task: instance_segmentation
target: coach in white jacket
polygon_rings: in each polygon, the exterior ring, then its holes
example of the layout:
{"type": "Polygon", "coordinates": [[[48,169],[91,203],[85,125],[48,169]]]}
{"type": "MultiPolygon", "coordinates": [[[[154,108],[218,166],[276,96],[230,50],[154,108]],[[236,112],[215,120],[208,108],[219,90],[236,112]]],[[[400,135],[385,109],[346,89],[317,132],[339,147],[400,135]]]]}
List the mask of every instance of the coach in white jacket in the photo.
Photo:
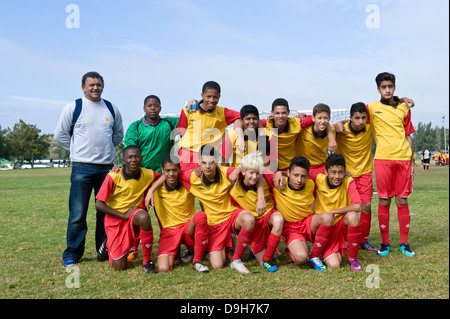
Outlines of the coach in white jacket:
{"type": "MultiPolygon", "coordinates": [[[[65,267],[78,262],[83,255],[87,230],[86,216],[93,187],[95,196],[100,188],[106,175],[112,167],[115,156],[115,151],[114,147],[122,141],[124,134],[121,114],[116,106],[101,98],[104,87],[104,82],[102,76],[96,72],[87,72],[82,79],[82,89],[84,93],[84,97],[67,105],[63,110],[54,134],[55,140],[64,148],[70,151],[70,158],[72,163],[71,184],[69,202],[69,215],[67,233],[67,247],[63,253],[63,261],[65,267]]],[[[101,254],[104,250],[104,245],[106,238],[104,227],[104,214],[97,211],[96,231],[95,235],[96,247],[98,253],[98,259],[102,261],[101,254]]]]}

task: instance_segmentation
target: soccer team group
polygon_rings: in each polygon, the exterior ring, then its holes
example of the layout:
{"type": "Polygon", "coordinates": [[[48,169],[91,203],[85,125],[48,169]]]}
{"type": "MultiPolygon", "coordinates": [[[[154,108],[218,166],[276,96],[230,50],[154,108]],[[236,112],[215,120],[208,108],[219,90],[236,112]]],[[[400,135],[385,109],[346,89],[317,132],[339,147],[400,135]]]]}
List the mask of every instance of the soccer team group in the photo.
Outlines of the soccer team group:
{"type": "Polygon", "coordinates": [[[411,122],[412,99],[394,97],[395,75],[381,72],[375,79],[381,100],[367,104],[359,102],[351,106],[349,119],[330,125],[330,108],[325,104],[316,104],[312,115],[291,117],[288,101],[282,98],[274,100],[269,118],[261,120],[259,110],[253,105],[244,105],[239,112],[218,106],[221,92],[219,84],[211,81],[204,84],[200,101],[191,100],[182,110],[179,118],[160,118],[161,102],[157,96],[148,96],[144,102],[144,117],[131,124],[126,133],[122,167],[116,167],[106,177],[96,197],[96,209],[105,214],[106,248],[101,252],[116,270],[126,269],[128,262],[138,257],[138,248],[141,243],[144,271],[148,273],[169,272],[179,260],[192,263],[195,270],[203,272],[224,267],[230,259],[230,267],[241,273],[249,273],[241,258],[249,246],[251,256],[270,273],[279,270],[274,260],[279,253],[278,246],[283,239],[291,261],[297,265],[308,264],[318,271],[341,267],[344,254],[348,252],[347,261],[352,271],[362,271],[358,256],[360,248],[385,257],[391,250],[389,235],[389,210],[393,196],[397,207],[400,236],[399,251],[410,258],[416,256],[408,243],[410,217],[407,198],[411,193],[414,172],[411,139],[414,128],[411,122]],[[375,249],[369,242],[373,188],[372,175],[374,167],[378,198],[378,216],[381,238],[380,249],[375,249]],[[151,259],[154,238],[150,214],[152,205],[160,228],[155,266],[151,259]],[[173,130],[181,134],[176,154],[173,153],[173,130]],[[376,153],[372,158],[372,135],[376,143],[376,153]],[[226,128],[232,123],[234,127],[225,134],[226,128]],[[196,198],[201,208],[196,213],[196,198]],[[187,247],[181,255],[181,244],[187,247]]]}

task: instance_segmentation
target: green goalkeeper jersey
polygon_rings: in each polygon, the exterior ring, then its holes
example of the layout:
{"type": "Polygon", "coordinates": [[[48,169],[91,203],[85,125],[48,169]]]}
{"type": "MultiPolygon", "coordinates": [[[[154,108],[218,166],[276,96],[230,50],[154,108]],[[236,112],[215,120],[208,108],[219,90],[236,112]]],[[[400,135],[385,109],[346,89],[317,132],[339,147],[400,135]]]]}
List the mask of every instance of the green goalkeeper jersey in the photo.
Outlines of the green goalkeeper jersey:
{"type": "Polygon", "coordinates": [[[178,117],[170,117],[160,118],[158,122],[154,125],[150,124],[143,116],[143,118],[132,123],[129,127],[125,135],[124,146],[135,145],[139,147],[141,151],[143,159],[140,167],[148,168],[161,173],[161,162],[164,156],[168,155],[175,141],[171,137],[171,132],[176,129],[178,121],[178,117]]]}

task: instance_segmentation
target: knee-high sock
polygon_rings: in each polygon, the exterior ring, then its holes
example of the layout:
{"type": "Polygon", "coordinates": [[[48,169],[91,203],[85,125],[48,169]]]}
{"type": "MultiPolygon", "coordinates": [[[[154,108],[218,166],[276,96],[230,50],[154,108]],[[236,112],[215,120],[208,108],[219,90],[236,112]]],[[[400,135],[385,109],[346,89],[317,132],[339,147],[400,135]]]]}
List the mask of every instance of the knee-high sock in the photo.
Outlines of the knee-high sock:
{"type": "Polygon", "coordinates": [[[153,235],[153,230],[147,231],[143,231],[141,228],[140,233],[140,237],[142,245],[143,261],[144,266],[151,258],[152,249],[154,236],[153,235]]]}
{"type": "Polygon", "coordinates": [[[389,211],[390,207],[384,207],[379,204],[378,207],[378,216],[380,231],[382,238],[382,242],[388,244],[390,244],[389,237],[389,211]]]}
{"type": "Polygon", "coordinates": [[[408,205],[402,206],[397,205],[398,211],[398,219],[400,231],[400,242],[403,243],[407,243],[408,241],[408,236],[410,228],[410,214],[409,207],[408,205]]]}
{"type": "Polygon", "coordinates": [[[253,228],[252,230],[247,230],[246,228],[242,227],[239,233],[235,251],[232,260],[233,261],[241,258],[245,251],[252,238],[254,232],[253,228]]]}
{"type": "Polygon", "coordinates": [[[197,262],[202,260],[203,255],[206,248],[208,237],[208,232],[207,217],[204,211],[200,211],[195,214],[194,219],[195,226],[194,243],[194,254],[193,263],[197,262]]]}
{"type": "Polygon", "coordinates": [[[327,226],[323,225],[320,225],[316,233],[314,242],[309,257],[312,258],[319,257],[323,250],[326,246],[331,235],[333,230],[333,226],[331,225],[327,226]]]}
{"type": "Polygon", "coordinates": [[[371,224],[371,213],[367,213],[361,212],[360,216],[361,236],[361,244],[366,242],[367,240],[368,242],[370,232],[371,224]]]}
{"type": "Polygon", "coordinates": [[[272,260],[273,258],[274,253],[280,242],[281,238],[281,236],[276,235],[272,233],[270,233],[267,244],[267,247],[262,259],[264,261],[268,260],[272,260]]]}
{"type": "Polygon", "coordinates": [[[348,239],[348,247],[349,259],[352,259],[357,258],[359,250],[360,243],[361,237],[361,229],[360,225],[356,225],[358,226],[348,226],[347,228],[348,236],[347,241],[348,239]]]}

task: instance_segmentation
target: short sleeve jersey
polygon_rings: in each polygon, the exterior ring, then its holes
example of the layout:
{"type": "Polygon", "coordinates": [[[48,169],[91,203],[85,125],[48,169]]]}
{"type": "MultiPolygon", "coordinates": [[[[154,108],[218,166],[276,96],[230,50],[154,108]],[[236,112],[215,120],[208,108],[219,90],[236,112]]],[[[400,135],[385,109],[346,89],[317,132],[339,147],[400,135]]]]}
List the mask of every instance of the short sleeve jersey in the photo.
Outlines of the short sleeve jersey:
{"type": "Polygon", "coordinates": [[[245,156],[250,153],[257,151],[257,140],[253,140],[249,139],[245,140],[246,148],[243,154],[237,147],[237,136],[236,132],[233,127],[233,129],[229,130],[225,136],[223,140],[219,151],[223,158],[232,160],[231,165],[234,167],[238,167],[245,156]]]}
{"type": "Polygon", "coordinates": [[[304,185],[298,190],[291,189],[288,183],[288,179],[286,176],[286,187],[280,191],[274,186],[273,181],[274,174],[264,174],[264,177],[271,187],[273,192],[277,208],[282,215],[285,221],[292,222],[300,221],[315,213],[312,208],[312,205],[315,199],[314,192],[315,185],[313,180],[307,179],[304,185]]]}
{"type": "MultiPolygon", "coordinates": [[[[328,143],[329,141],[327,133],[325,132],[319,135],[314,130],[314,126],[310,126],[302,131],[299,135],[297,141],[297,148],[298,154],[303,156],[307,158],[312,166],[318,166],[324,164],[326,160],[327,156],[328,143]]],[[[335,130],[333,126],[331,126],[332,132],[335,137],[335,130]]]]}
{"type": "Polygon", "coordinates": [[[195,172],[187,171],[180,171],[179,179],[183,186],[187,188],[202,204],[208,220],[208,225],[216,225],[221,223],[230,217],[233,212],[238,208],[231,203],[231,198],[229,194],[229,190],[232,186],[231,182],[228,179],[228,175],[235,169],[231,167],[224,167],[218,165],[216,171],[215,180],[211,182],[202,174],[200,178],[196,176],[195,172]]]}
{"type": "Polygon", "coordinates": [[[396,102],[393,106],[387,103],[388,102],[382,100],[367,105],[368,113],[369,115],[368,120],[372,125],[373,134],[377,146],[374,158],[376,159],[389,160],[411,160],[412,151],[410,146],[405,137],[405,136],[416,132],[411,122],[411,114],[410,110],[405,104],[396,102]]]}
{"type": "Polygon", "coordinates": [[[337,148],[336,153],[344,154],[347,170],[353,177],[358,177],[370,172],[372,172],[373,168],[372,145],[372,129],[371,124],[366,124],[364,128],[360,131],[354,131],[349,122],[344,125],[345,130],[348,132],[347,135],[337,134],[336,135],[337,148]]]}
{"type": "Polygon", "coordinates": [[[188,222],[195,213],[195,197],[184,187],[179,183],[173,190],[165,183],[154,192],[154,208],[159,222],[162,228],[175,228],[188,222]]]}
{"type": "Polygon", "coordinates": [[[152,182],[162,177],[160,174],[149,169],[141,168],[141,172],[138,178],[127,177],[123,167],[119,173],[110,172],[106,177],[96,197],[96,198],[104,202],[113,209],[122,213],[126,213],[129,208],[133,206],[142,207],[144,196],[152,182]]]}
{"type": "MultiPolygon", "coordinates": [[[[318,174],[316,180],[316,192],[315,213],[323,213],[348,206],[355,203],[361,204],[361,200],[354,181],[352,177],[345,177],[341,185],[334,187],[330,185],[327,180],[327,176],[323,174],[318,174]]],[[[344,214],[334,215],[334,225],[345,215],[344,214]]]]}
{"type": "Polygon", "coordinates": [[[275,208],[275,206],[270,189],[269,184],[264,179],[264,195],[266,203],[266,211],[262,216],[258,216],[256,212],[256,205],[258,197],[257,189],[256,185],[248,187],[244,183],[242,178],[236,187],[231,187],[230,194],[232,198],[232,202],[237,206],[249,211],[254,215],[256,219],[259,219],[275,208]]]}
{"type": "Polygon", "coordinates": [[[185,135],[179,140],[179,146],[194,152],[198,152],[202,146],[208,144],[217,149],[219,146],[226,129],[228,125],[232,124],[236,120],[240,118],[240,113],[217,105],[213,111],[205,111],[200,108],[196,111],[192,113],[187,112],[186,107],[182,109],[178,123],[177,130],[180,133],[185,135]]]}
{"type": "Polygon", "coordinates": [[[291,160],[294,156],[298,155],[296,151],[296,141],[299,133],[307,127],[313,125],[312,116],[307,116],[303,121],[298,118],[292,117],[288,117],[288,121],[283,131],[277,130],[273,122],[274,121],[263,121],[263,127],[265,123],[266,134],[271,140],[276,138],[278,147],[278,169],[281,170],[288,168],[290,164],[291,160]]]}

